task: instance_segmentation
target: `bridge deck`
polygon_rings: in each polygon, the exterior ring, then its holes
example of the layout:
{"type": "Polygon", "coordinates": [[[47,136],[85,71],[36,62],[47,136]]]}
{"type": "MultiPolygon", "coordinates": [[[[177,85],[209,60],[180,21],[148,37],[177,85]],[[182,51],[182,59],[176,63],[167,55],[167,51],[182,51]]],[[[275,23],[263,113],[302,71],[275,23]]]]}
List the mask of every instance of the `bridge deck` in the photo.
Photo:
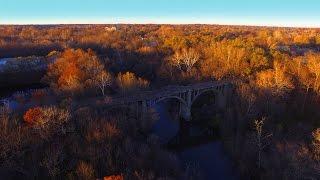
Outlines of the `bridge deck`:
{"type": "Polygon", "coordinates": [[[167,86],[157,90],[149,91],[145,91],[134,94],[128,95],[116,96],[108,98],[109,99],[104,102],[105,105],[118,105],[132,103],[142,101],[155,99],[163,97],[171,96],[176,94],[181,93],[187,92],[191,90],[201,90],[205,89],[221,87],[230,84],[226,82],[206,82],[204,83],[200,83],[184,86],[167,86]]]}

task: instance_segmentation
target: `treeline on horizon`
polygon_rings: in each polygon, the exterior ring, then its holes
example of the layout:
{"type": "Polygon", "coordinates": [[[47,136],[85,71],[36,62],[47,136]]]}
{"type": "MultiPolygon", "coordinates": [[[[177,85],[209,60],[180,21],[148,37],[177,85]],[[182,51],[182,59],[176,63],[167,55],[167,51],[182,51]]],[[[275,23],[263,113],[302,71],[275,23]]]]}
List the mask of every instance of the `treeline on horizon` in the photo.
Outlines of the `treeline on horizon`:
{"type": "Polygon", "coordinates": [[[239,38],[252,38],[259,37],[253,41],[259,44],[265,46],[267,38],[275,45],[281,45],[305,47],[310,47],[319,44],[320,39],[319,35],[320,29],[314,28],[292,28],[270,27],[244,26],[200,25],[142,25],[110,24],[108,25],[6,25],[0,26],[0,58],[8,57],[27,56],[46,56],[50,51],[57,50],[62,50],[67,47],[78,48],[87,48],[89,47],[99,53],[105,54],[107,50],[118,48],[111,45],[111,43],[116,45],[115,38],[120,38],[122,42],[134,40],[133,42],[127,44],[126,46],[135,43],[145,47],[147,41],[156,41],[158,44],[163,42],[160,32],[164,29],[173,28],[177,34],[172,35],[200,36],[199,40],[210,38],[210,41],[218,41],[239,38]],[[112,38],[105,37],[111,35],[119,36],[112,38]],[[114,27],[118,30],[112,33],[112,27],[114,27]]]}
{"type": "MultiPolygon", "coordinates": [[[[110,113],[96,110],[92,107],[76,110],[70,108],[76,100],[102,96],[109,98],[116,93],[129,94],[132,90],[136,92],[151,86],[162,86],[170,84],[186,84],[204,81],[223,80],[232,83],[235,88],[232,105],[225,110],[220,129],[226,149],[235,162],[243,179],[288,179],[319,178],[320,160],[320,98],[320,29],[278,28],[235,26],[196,25],[61,25],[57,26],[0,26],[0,57],[35,56],[44,56],[57,54],[57,61],[50,66],[44,80],[57,97],[57,107],[49,107],[41,106],[28,109],[13,117],[15,124],[2,123],[3,129],[15,129],[1,135],[3,143],[1,161],[9,157],[11,166],[27,168],[30,163],[23,154],[29,142],[36,146],[46,148],[36,148],[40,155],[46,149],[47,154],[54,154],[52,162],[48,159],[49,155],[42,158],[35,156],[31,162],[35,162],[40,158],[42,163],[33,165],[41,167],[39,172],[34,170],[30,176],[41,177],[102,177],[108,175],[122,175],[126,178],[131,177],[135,179],[154,179],[158,177],[185,177],[187,173],[180,169],[175,157],[161,148],[149,133],[151,123],[155,118],[151,115],[141,123],[131,119],[122,111],[110,113]],[[13,133],[18,129],[27,136],[26,141],[19,141],[20,144],[10,145],[11,138],[16,138],[13,133]],[[67,137],[61,131],[61,127],[65,129],[72,128],[72,136],[67,137]],[[41,118],[51,123],[44,129],[38,122],[41,118]],[[58,144],[56,152],[51,152],[49,147],[52,143],[58,144]],[[78,151],[66,147],[68,142],[73,142],[78,151]],[[64,161],[59,161],[63,156],[64,160],[72,158],[75,164],[69,164],[64,161]],[[158,167],[149,157],[156,161],[164,159],[158,167]],[[128,163],[125,159],[135,159],[138,163],[128,163]],[[99,156],[103,157],[106,162],[94,159],[99,156]],[[40,139],[35,138],[33,133],[40,133],[40,139]],[[95,146],[99,151],[92,152],[91,146],[95,146]],[[118,140],[122,142],[115,147],[114,142],[118,140]],[[173,171],[165,166],[171,163],[173,171]],[[103,151],[106,146],[112,150],[103,151]]],[[[3,166],[11,167],[4,161],[3,166]]]]}

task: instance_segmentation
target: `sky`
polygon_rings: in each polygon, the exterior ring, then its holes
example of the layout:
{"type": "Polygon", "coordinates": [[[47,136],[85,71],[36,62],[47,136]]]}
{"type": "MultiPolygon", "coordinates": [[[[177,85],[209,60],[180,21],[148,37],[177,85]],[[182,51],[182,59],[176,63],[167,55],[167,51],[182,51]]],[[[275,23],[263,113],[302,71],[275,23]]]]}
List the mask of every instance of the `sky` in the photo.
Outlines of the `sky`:
{"type": "Polygon", "coordinates": [[[98,24],[121,23],[128,23],[137,24],[141,23],[164,24],[218,24],[241,25],[291,26],[298,27],[320,27],[320,0],[0,0],[0,24],[98,24]]]}

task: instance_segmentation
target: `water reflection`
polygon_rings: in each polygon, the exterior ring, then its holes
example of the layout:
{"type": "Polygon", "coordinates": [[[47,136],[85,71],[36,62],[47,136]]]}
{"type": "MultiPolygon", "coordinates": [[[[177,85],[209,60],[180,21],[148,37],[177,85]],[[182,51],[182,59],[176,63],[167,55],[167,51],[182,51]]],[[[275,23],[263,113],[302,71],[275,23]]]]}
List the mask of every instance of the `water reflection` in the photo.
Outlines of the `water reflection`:
{"type": "Polygon", "coordinates": [[[166,105],[164,101],[163,103],[156,104],[154,107],[159,115],[159,119],[155,124],[153,128],[153,132],[159,137],[161,145],[162,144],[166,144],[174,137],[178,134],[179,130],[179,121],[172,118],[171,117],[166,105]]]}
{"type": "Polygon", "coordinates": [[[216,141],[206,144],[194,147],[188,148],[178,153],[178,155],[181,160],[185,169],[191,166],[197,167],[200,173],[204,179],[209,180],[215,179],[216,180],[233,180],[238,179],[235,173],[232,165],[232,161],[228,158],[223,149],[223,144],[219,141],[216,141]]]}

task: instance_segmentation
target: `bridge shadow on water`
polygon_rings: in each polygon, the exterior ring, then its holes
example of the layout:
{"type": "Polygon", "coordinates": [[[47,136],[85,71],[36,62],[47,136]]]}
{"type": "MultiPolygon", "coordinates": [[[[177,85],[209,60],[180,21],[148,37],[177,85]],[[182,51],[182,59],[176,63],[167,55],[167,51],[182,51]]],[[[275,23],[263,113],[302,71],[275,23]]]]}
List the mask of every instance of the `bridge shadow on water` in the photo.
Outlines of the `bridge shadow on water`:
{"type": "Polygon", "coordinates": [[[172,118],[172,113],[168,112],[175,106],[168,108],[168,104],[164,103],[159,103],[155,108],[159,115],[159,119],[154,126],[154,132],[159,138],[164,147],[178,156],[183,167],[187,170],[191,168],[199,173],[201,178],[197,177],[196,179],[204,179],[208,180],[215,179],[221,180],[228,179],[238,179],[238,175],[234,169],[232,161],[225,152],[223,146],[219,133],[219,127],[212,127],[204,126],[201,122],[187,121],[181,118],[177,119],[172,118]]]}

